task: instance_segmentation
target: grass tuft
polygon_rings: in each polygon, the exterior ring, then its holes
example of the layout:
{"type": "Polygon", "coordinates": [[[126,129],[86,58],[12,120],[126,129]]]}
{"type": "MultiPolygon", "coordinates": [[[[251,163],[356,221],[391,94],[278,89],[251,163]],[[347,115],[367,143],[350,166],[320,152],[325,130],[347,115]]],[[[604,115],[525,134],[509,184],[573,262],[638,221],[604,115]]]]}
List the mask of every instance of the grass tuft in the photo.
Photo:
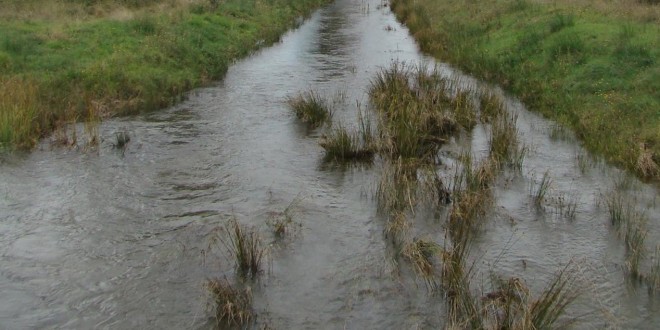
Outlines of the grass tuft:
{"type": "Polygon", "coordinates": [[[207,280],[206,287],[212,295],[213,304],[214,302],[216,324],[219,328],[236,326],[243,327],[251,323],[254,317],[252,306],[252,296],[250,288],[240,289],[231,285],[227,279],[216,279],[207,280]]]}
{"type": "Polygon", "coordinates": [[[492,122],[489,142],[490,144],[490,157],[494,159],[499,165],[508,165],[514,167],[520,167],[514,165],[523,162],[517,158],[524,157],[524,149],[519,147],[518,136],[516,125],[517,118],[513,115],[509,116],[501,115],[492,122]]]}
{"type": "Polygon", "coordinates": [[[402,256],[412,264],[416,273],[421,276],[430,284],[435,283],[435,278],[436,274],[434,261],[440,254],[442,250],[439,245],[431,241],[416,238],[412,242],[405,244],[402,250],[402,256]]]}
{"type": "Polygon", "coordinates": [[[223,231],[224,235],[218,238],[232,258],[238,275],[242,277],[255,278],[262,272],[262,263],[266,257],[267,251],[257,231],[252,228],[247,228],[238,223],[238,221],[233,217],[225,226],[223,231]]]}
{"type": "Polygon", "coordinates": [[[531,329],[549,329],[556,328],[559,318],[564,314],[567,307],[578,298],[581,293],[577,284],[577,271],[572,263],[568,263],[563,269],[556,273],[553,279],[543,291],[538,299],[533,301],[529,310],[529,318],[531,325],[531,329]]]}
{"type": "Polygon", "coordinates": [[[332,113],[326,100],[316,92],[309,91],[287,99],[288,104],[300,120],[313,128],[319,127],[332,118],[332,113]]]}
{"type": "Polygon", "coordinates": [[[546,200],[546,197],[549,191],[552,184],[552,180],[550,177],[549,171],[546,171],[542,177],[540,182],[532,188],[532,197],[534,204],[538,207],[542,207],[546,200]]]}
{"type": "Polygon", "coordinates": [[[482,122],[488,123],[492,121],[506,113],[503,102],[499,96],[491,92],[480,93],[480,118],[482,122]]]}
{"type": "Polygon", "coordinates": [[[330,133],[322,137],[320,144],[325,150],[325,161],[345,162],[352,161],[362,161],[367,162],[372,160],[377,150],[376,142],[370,120],[359,113],[358,116],[358,131],[354,131],[350,132],[340,123],[331,128],[330,133]]]}

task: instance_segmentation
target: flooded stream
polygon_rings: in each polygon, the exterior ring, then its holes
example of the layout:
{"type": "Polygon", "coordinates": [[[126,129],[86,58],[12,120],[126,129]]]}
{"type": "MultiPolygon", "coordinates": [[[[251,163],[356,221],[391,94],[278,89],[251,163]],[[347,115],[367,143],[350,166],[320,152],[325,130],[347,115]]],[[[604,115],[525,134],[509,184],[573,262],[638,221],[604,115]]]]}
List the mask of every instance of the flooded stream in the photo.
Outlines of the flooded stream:
{"type": "MultiPolygon", "coordinates": [[[[206,253],[211,231],[234,216],[239,222],[259,229],[267,243],[275,240],[265,221],[297,200],[295,218],[301,225],[299,234],[271,247],[267,270],[253,289],[256,326],[267,325],[276,329],[376,329],[443,328],[446,319],[442,295],[429,293],[422,283],[393,260],[373,193],[382,170],[377,160],[372,166],[341,167],[325,164],[318,140],[324,129],[310,130],[300,124],[286,103],[286,97],[311,89],[335,101],[334,120],[354,126],[356,110],[366,108],[370,79],[394,61],[434,65],[433,60],[420,53],[411,36],[380,0],[337,0],[319,11],[278,43],[232,65],[224,80],[212,86],[191,91],[186,101],[163,111],[105,121],[99,126],[100,146],[92,151],[53,147],[46,141],[33,153],[2,156],[0,171],[0,329],[52,328],[175,329],[205,329],[213,326],[204,283],[209,277],[233,277],[232,264],[224,256],[206,253]],[[132,140],[121,150],[112,146],[117,131],[128,131],[132,140]]],[[[541,290],[554,273],[571,260],[576,260],[589,284],[586,291],[569,309],[569,316],[582,316],[574,328],[622,328],[655,329],[660,327],[660,304],[657,293],[648,293],[644,284],[631,283],[625,272],[624,243],[611,231],[605,199],[613,191],[627,195],[648,220],[647,252],[641,269],[648,271],[659,238],[660,201],[656,187],[643,184],[585,152],[567,131],[528,111],[514,98],[507,98],[508,110],[518,115],[518,133],[528,151],[520,174],[504,174],[495,187],[495,207],[472,252],[477,268],[524,279],[532,290],[541,290]],[[530,195],[545,173],[552,179],[545,208],[535,207],[530,195]],[[574,201],[575,211],[570,219],[555,211],[560,200],[574,201]]],[[[453,175],[452,160],[467,147],[477,156],[488,148],[488,136],[480,124],[470,133],[452,140],[442,151],[447,180],[453,175]]],[[[415,220],[415,232],[442,242],[442,219],[415,220]]],[[[499,90],[463,75],[443,64],[437,64],[442,74],[459,77],[463,87],[499,90]]]]}

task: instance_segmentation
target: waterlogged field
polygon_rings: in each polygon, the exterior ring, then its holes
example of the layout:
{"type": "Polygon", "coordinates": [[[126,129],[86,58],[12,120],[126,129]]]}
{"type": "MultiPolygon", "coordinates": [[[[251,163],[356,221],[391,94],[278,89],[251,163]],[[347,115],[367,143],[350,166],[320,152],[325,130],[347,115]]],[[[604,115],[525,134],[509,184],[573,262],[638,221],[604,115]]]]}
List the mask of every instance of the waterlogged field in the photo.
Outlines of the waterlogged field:
{"type": "MultiPolygon", "coordinates": [[[[187,101],[162,111],[107,121],[96,125],[99,142],[94,146],[58,147],[45,139],[32,154],[3,156],[0,174],[1,285],[5,299],[0,303],[0,325],[7,327],[116,328],[387,328],[479,329],[616,328],[656,329],[660,324],[656,300],[660,290],[659,205],[657,190],[587,152],[569,130],[528,111],[521,102],[502,91],[421,54],[406,27],[397,23],[386,2],[339,0],[323,8],[276,44],[230,66],[225,80],[190,93],[187,101]]],[[[67,132],[83,132],[85,124],[69,127],[67,132]]]]}

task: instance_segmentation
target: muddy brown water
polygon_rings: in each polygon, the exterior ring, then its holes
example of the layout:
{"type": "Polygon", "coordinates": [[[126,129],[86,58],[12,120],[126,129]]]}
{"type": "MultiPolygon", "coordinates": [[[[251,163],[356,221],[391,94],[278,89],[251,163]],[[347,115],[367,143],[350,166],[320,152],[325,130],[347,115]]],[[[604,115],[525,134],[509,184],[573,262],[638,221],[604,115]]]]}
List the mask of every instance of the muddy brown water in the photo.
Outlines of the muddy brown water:
{"type": "MultiPolygon", "coordinates": [[[[265,221],[298,198],[295,218],[302,226],[297,236],[271,246],[267,271],[253,288],[257,323],[279,329],[365,329],[442,328],[445,317],[442,295],[430,294],[401,261],[398,266],[383,233],[385,220],[379,215],[373,196],[381,168],[377,162],[373,166],[341,167],[324,165],[318,139],[324,130],[309,131],[299,124],[284,102],[286,97],[305,90],[315,90],[336,101],[335,119],[351,126],[357,109],[368,103],[367,89],[374,74],[394,61],[432,65],[433,61],[420,53],[409,33],[379,1],[338,0],[320,10],[276,44],[234,64],[224,80],[211,87],[194,90],[182,104],[158,112],[103,122],[98,131],[103,141],[95,152],[51,147],[47,140],[31,154],[3,156],[0,168],[0,329],[69,328],[211,328],[204,282],[209,277],[233,277],[231,263],[221,255],[205,254],[212,230],[232,217],[258,228],[267,242],[274,241],[265,221]],[[116,131],[128,131],[132,139],[123,151],[111,146],[116,131]]],[[[507,98],[508,109],[517,114],[519,135],[529,149],[521,174],[503,173],[495,189],[496,205],[471,254],[479,270],[475,283],[485,282],[488,271],[521,278],[537,293],[554,273],[572,258],[580,263],[587,291],[569,310],[569,316],[582,316],[575,328],[611,327],[653,329],[660,327],[660,307],[657,295],[649,294],[644,286],[629,282],[623,270],[625,245],[611,230],[603,198],[614,189],[632,198],[648,219],[647,255],[641,269],[648,270],[658,238],[659,203],[656,188],[640,183],[588,154],[564,130],[528,111],[513,98],[507,98]],[[544,209],[535,207],[529,194],[547,170],[553,182],[544,209]],[[558,215],[553,202],[562,198],[578,201],[574,220],[558,215]]],[[[471,133],[456,139],[444,148],[442,175],[450,180],[457,154],[468,146],[477,157],[488,152],[488,129],[479,125],[471,133]]],[[[414,234],[442,242],[442,220],[417,216],[414,234]]],[[[499,90],[466,76],[446,65],[437,64],[443,74],[460,78],[464,88],[499,90]]]]}

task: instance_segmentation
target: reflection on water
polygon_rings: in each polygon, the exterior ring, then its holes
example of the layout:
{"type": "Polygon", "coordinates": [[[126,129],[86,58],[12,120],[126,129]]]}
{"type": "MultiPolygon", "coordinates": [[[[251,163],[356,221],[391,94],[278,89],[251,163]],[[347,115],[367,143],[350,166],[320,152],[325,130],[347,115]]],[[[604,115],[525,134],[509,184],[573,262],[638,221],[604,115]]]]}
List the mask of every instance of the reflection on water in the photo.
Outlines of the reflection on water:
{"type": "MultiPolygon", "coordinates": [[[[271,238],[265,223],[269,214],[282,211],[300,195],[297,218],[303,225],[300,235],[287,244],[272,246],[270,270],[253,292],[260,323],[277,328],[440,328],[445,323],[442,295],[431,295],[405,270],[394,264],[372,196],[380,165],[343,168],[323,165],[317,140],[323,130],[308,132],[300,127],[284,102],[286,97],[311,88],[329,97],[344,95],[344,102],[336,102],[335,120],[354,126],[356,103],[366,104],[369,79],[394,60],[433,63],[419,52],[404,27],[398,25],[387,7],[376,9],[380,1],[370,1],[369,11],[362,1],[339,0],[316,13],[307,23],[283,37],[283,42],[236,63],[216,86],[192,91],[188,101],[164,111],[104,122],[99,131],[104,140],[97,153],[51,148],[46,144],[31,154],[4,157],[0,177],[0,328],[209,328],[203,281],[212,276],[231,276],[232,266],[224,257],[204,256],[210,231],[233,216],[258,228],[267,239],[271,238]],[[115,131],[125,130],[132,136],[129,145],[121,152],[110,145],[115,131]]],[[[509,99],[510,110],[517,112],[520,135],[530,149],[521,176],[508,176],[496,187],[497,207],[475,247],[479,268],[526,279],[533,289],[540,289],[553,271],[573,257],[584,261],[586,272],[594,284],[574,313],[595,312],[581,326],[599,328],[612,321],[600,315],[604,309],[619,318],[622,327],[653,328],[660,324],[660,313],[648,295],[622,283],[623,246],[607,227],[607,211],[601,201],[621,174],[597,161],[582,172],[574,157],[584,152],[571,140],[550,139],[552,124],[526,111],[521,104],[509,99]],[[549,169],[553,179],[552,196],[580,195],[576,218],[570,222],[534,208],[530,203],[530,185],[549,169]]],[[[630,189],[650,220],[648,242],[658,242],[656,190],[635,182],[630,189]]],[[[481,126],[442,151],[448,162],[446,177],[451,177],[451,161],[461,148],[470,146],[475,154],[487,149],[487,135],[481,126]]],[[[416,232],[442,241],[442,223],[434,219],[417,219],[416,232]]],[[[464,77],[467,87],[481,84],[464,77]]],[[[444,74],[459,74],[442,65],[444,74]]]]}

